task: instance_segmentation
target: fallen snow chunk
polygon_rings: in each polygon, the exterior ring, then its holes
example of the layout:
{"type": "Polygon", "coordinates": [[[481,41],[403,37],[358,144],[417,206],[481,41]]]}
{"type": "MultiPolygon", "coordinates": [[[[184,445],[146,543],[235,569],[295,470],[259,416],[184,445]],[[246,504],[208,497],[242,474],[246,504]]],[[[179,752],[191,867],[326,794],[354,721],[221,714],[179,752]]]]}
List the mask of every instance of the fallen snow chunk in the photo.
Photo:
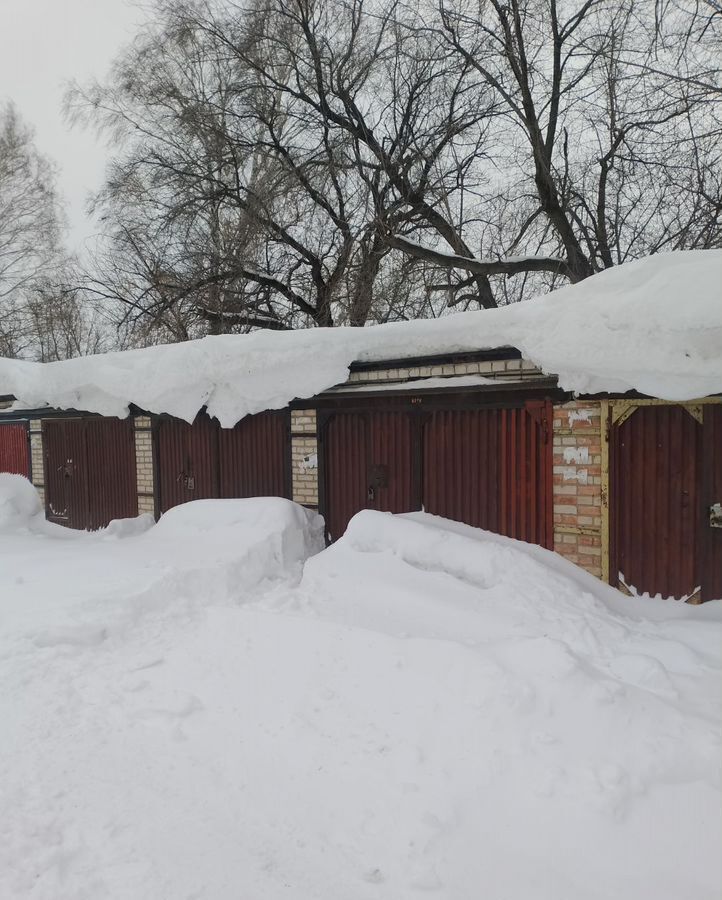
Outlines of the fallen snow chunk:
{"type": "Polygon", "coordinates": [[[152,514],[148,513],[144,513],[132,518],[127,518],[112,520],[107,527],[101,530],[104,537],[120,539],[137,536],[146,532],[155,525],[155,520],[152,514]]]}

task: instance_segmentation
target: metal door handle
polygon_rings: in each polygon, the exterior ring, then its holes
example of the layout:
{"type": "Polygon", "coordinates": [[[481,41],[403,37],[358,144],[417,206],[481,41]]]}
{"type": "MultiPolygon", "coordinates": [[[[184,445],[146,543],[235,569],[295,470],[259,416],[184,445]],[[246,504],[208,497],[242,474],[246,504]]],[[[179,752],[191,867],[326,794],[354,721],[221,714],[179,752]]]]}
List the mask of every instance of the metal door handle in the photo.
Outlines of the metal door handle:
{"type": "Polygon", "coordinates": [[[370,503],[371,502],[375,499],[375,489],[373,485],[369,485],[368,487],[367,494],[367,499],[370,503]]]}

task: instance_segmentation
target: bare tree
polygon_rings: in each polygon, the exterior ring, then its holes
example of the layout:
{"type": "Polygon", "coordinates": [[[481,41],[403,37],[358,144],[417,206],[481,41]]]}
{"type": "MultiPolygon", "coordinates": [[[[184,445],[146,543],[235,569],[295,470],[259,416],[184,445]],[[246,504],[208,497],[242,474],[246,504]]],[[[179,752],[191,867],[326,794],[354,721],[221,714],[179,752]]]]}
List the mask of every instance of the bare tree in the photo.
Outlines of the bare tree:
{"type": "Polygon", "coordinates": [[[54,175],[50,162],[36,150],[31,130],[22,122],[13,105],[6,105],[0,112],[0,354],[16,357],[26,351],[31,339],[23,309],[26,296],[36,279],[56,264],[60,229],[60,210],[54,184],[54,175]]]}
{"type": "Polygon", "coordinates": [[[113,132],[126,145],[98,202],[109,239],[84,287],[100,298],[124,305],[124,320],[155,326],[174,339],[184,339],[205,331],[236,331],[256,327],[288,328],[310,324],[329,325],[341,320],[363,323],[375,270],[386,251],[369,216],[368,189],[345,159],[339,136],[293,104],[283,92],[259,80],[256,68],[246,63],[265,40],[258,17],[248,16],[234,34],[243,48],[237,48],[214,19],[199,19],[193,9],[174,4],[162,8],[158,27],[120,59],[110,84],[75,89],[68,100],[75,114],[113,132]]]}
{"type": "Polygon", "coordinates": [[[36,149],[31,129],[24,122],[11,104],[0,110],[0,356],[23,357],[48,361],[94,352],[107,347],[107,332],[71,286],[73,264],[63,245],[64,217],[56,186],[56,177],[53,164],[36,149]]]}
{"type": "MultiPolygon", "coordinates": [[[[533,191],[535,203],[516,234],[509,235],[514,249],[530,239],[538,246],[539,238],[565,261],[565,273],[574,281],[631,257],[666,249],[719,244],[719,161],[714,145],[718,83],[703,48],[688,47],[684,55],[658,41],[653,2],[531,0],[443,3],[440,7],[441,25],[451,49],[467,61],[486,91],[491,88],[506,114],[497,121],[505,157],[497,163],[524,202],[533,191]]],[[[674,29],[690,29],[697,12],[678,10],[674,29]]],[[[532,270],[523,259],[515,265],[517,271],[532,270]]]]}
{"type": "Polygon", "coordinates": [[[73,90],[69,103],[76,116],[113,135],[120,149],[98,204],[107,237],[83,286],[103,303],[118,304],[120,326],[146,340],[183,340],[203,333],[379,321],[513,302],[562,280],[576,281],[630,258],[667,249],[719,246],[722,196],[719,154],[720,76],[714,55],[718,17],[691,0],[660,5],[652,0],[441,0],[438,8],[409,0],[256,0],[243,5],[221,0],[193,3],[163,1],[157,8],[157,20],[119,60],[109,82],[73,90]]]}

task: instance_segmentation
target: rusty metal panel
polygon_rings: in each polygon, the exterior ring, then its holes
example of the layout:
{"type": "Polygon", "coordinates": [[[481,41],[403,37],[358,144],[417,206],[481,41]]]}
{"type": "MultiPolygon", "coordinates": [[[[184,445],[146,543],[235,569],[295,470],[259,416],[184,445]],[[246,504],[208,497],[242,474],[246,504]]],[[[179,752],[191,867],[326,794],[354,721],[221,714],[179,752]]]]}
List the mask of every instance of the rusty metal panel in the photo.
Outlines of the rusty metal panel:
{"type": "Polygon", "coordinates": [[[86,459],[86,437],[83,419],[68,420],[46,420],[42,422],[45,469],[45,485],[46,515],[49,520],[76,529],[88,528],[88,485],[86,459]]]}
{"type": "Polygon", "coordinates": [[[340,536],[354,513],[366,507],[400,513],[424,507],[426,511],[548,547],[552,546],[552,460],[550,439],[551,402],[538,401],[523,408],[436,409],[429,414],[374,410],[331,414],[323,436],[323,504],[329,536],[334,539],[340,536]]]}
{"type": "Polygon", "coordinates": [[[245,417],[233,429],[219,429],[219,491],[222,498],[269,496],[288,497],[289,491],[287,472],[289,430],[286,413],[280,411],[270,411],[245,417]]]}
{"type": "Polygon", "coordinates": [[[161,513],[179,504],[193,500],[218,497],[218,424],[202,412],[191,425],[179,419],[163,419],[159,421],[156,432],[157,473],[159,509],[161,513]]]}
{"type": "Polygon", "coordinates": [[[86,456],[85,461],[88,483],[88,508],[85,528],[93,530],[107,526],[114,519],[134,517],[138,514],[135,445],[132,419],[98,418],[85,420],[83,424],[86,434],[86,456]]]}
{"type": "Polygon", "coordinates": [[[492,409],[474,410],[439,410],[432,413],[423,430],[423,507],[427,512],[493,531],[499,531],[499,437],[500,410],[492,409]]]}
{"type": "Polygon", "coordinates": [[[408,512],[420,507],[414,501],[412,465],[412,418],[408,413],[375,411],[368,414],[366,490],[367,496],[366,507],[394,513],[408,512]]]}
{"type": "Polygon", "coordinates": [[[500,492],[499,533],[511,537],[551,549],[553,545],[553,522],[551,420],[552,413],[550,401],[531,401],[522,408],[500,409],[499,430],[499,476],[500,492]]]}
{"type": "Polygon", "coordinates": [[[342,535],[353,515],[364,508],[398,513],[420,508],[415,499],[412,456],[414,431],[411,416],[406,412],[365,411],[333,414],[325,427],[323,441],[324,466],[323,510],[329,539],[334,540],[342,535]]]}
{"type": "Polygon", "coordinates": [[[93,530],[106,526],[111,520],[137,515],[135,456],[132,422],[128,419],[104,418],[82,419],[82,418],[42,421],[45,469],[46,514],[48,519],[71,528],[93,530]]]}
{"type": "Polygon", "coordinates": [[[612,428],[610,436],[611,524],[611,567],[612,581],[640,593],[680,598],[692,596],[700,588],[699,553],[699,492],[702,440],[702,426],[684,407],[669,405],[639,407],[628,417],[612,428]]]}
{"type": "Polygon", "coordinates": [[[702,600],[722,599],[722,527],[715,527],[715,523],[711,517],[711,507],[715,504],[722,504],[722,404],[709,404],[704,407],[703,420],[703,463],[704,471],[702,493],[702,520],[701,527],[704,537],[702,581],[702,600]]]}
{"type": "Polygon", "coordinates": [[[27,423],[1,423],[0,428],[0,472],[24,475],[28,478],[30,473],[27,423]]]}
{"type": "Polygon", "coordinates": [[[326,523],[327,536],[332,541],[342,536],[351,517],[367,505],[367,475],[368,457],[367,418],[365,414],[349,413],[338,413],[330,418],[324,431],[323,449],[324,457],[324,485],[322,510],[326,523]]]}
{"type": "Polygon", "coordinates": [[[548,401],[539,401],[522,408],[483,408],[472,410],[445,410],[433,412],[424,429],[423,506],[426,511],[542,546],[552,547],[552,461],[549,437],[550,405],[548,401]]]}

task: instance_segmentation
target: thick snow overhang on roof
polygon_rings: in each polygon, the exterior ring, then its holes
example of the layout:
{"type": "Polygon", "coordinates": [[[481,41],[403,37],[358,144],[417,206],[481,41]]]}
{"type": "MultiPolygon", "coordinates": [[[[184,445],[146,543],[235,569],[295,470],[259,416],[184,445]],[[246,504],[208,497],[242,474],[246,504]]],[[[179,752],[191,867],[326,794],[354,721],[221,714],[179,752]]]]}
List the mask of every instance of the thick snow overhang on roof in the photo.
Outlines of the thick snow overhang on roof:
{"type": "Polygon", "coordinates": [[[362,328],[312,329],[292,332],[260,331],[241,336],[215,336],[196,341],[43,364],[0,359],[1,391],[17,396],[16,407],[76,409],[124,417],[132,404],[153,413],[168,413],[191,421],[202,407],[229,427],[247,414],[286,406],[292,399],[309,398],[347,380],[351,363],[468,352],[513,346],[546,374],[557,375],[560,388],[579,393],[621,393],[632,390],[661,399],[683,401],[722,392],[722,250],[665,253],[613,268],[584,281],[516,305],[496,310],[460,313],[433,320],[423,320],[362,328]]]}

